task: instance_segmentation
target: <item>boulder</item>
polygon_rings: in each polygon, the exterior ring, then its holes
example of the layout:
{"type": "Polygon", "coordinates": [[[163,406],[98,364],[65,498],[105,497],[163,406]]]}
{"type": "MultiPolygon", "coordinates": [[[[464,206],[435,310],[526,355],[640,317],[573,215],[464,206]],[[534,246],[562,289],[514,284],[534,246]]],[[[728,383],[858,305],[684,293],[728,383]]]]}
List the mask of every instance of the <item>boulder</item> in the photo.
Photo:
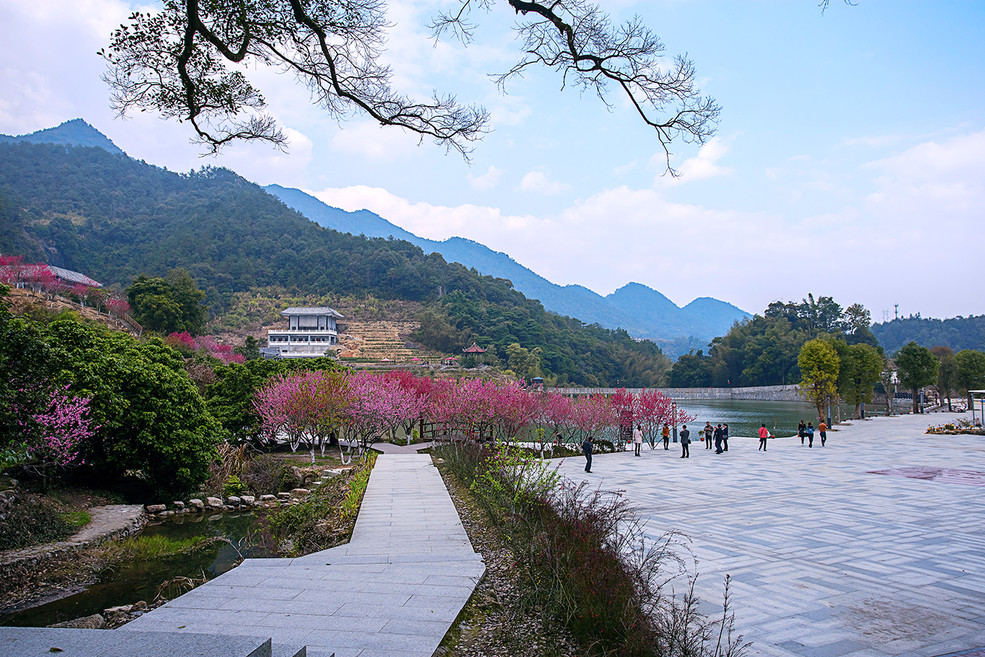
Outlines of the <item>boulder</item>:
{"type": "Polygon", "coordinates": [[[197,512],[204,510],[205,504],[201,499],[191,499],[187,502],[192,511],[197,512]]]}
{"type": "Polygon", "coordinates": [[[160,513],[165,511],[167,507],[163,504],[154,504],[152,505],[146,505],[145,509],[147,513],[154,514],[160,513]]]}
{"type": "Polygon", "coordinates": [[[263,502],[268,502],[275,501],[278,497],[272,494],[264,494],[260,496],[260,501],[263,502]]]}
{"type": "Polygon", "coordinates": [[[221,499],[216,497],[206,497],[206,506],[213,508],[223,508],[223,503],[221,499]]]}
{"type": "Polygon", "coordinates": [[[93,629],[104,629],[106,626],[106,622],[103,616],[99,614],[92,615],[83,617],[50,625],[47,627],[58,628],[70,628],[93,629]]]}
{"type": "Polygon", "coordinates": [[[290,491],[290,496],[296,498],[305,497],[309,495],[311,491],[309,489],[301,488],[295,488],[290,491]]]}
{"type": "Polygon", "coordinates": [[[181,501],[174,501],[172,504],[175,510],[182,510],[186,508],[185,502],[181,501]]]}
{"type": "Polygon", "coordinates": [[[281,500],[289,500],[291,497],[291,493],[287,492],[281,492],[277,494],[277,498],[281,500]]]}
{"type": "Polygon", "coordinates": [[[254,496],[246,495],[242,495],[241,500],[242,504],[247,507],[253,507],[256,501],[254,496]]]}
{"type": "Polygon", "coordinates": [[[238,506],[241,502],[241,498],[237,496],[230,496],[226,498],[226,504],[232,506],[238,506]]]}

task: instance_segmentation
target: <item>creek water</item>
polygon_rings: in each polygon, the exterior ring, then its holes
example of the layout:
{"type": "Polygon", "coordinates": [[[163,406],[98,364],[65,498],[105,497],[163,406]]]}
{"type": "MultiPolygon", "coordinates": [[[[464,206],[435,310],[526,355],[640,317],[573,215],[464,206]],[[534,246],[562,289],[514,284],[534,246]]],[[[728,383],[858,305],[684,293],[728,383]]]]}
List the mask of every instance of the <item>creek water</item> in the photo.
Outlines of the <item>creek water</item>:
{"type": "Polygon", "coordinates": [[[210,515],[186,515],[177,520],[150,524],[143,529],[140,536],[160,535],[176,541],[193,537],[223,537],[235,544],[236,548],[223,542],[185,554],[128,563],[104,570],[93,584],[78,592],[34,607],[0,615],[0,625],[38,627],[99,613],[110,606],[129,605],[141,601],[152,602],[162,582],[180,576],[200,579],[204,574],[210,579],[231,569],[239,558],[238,549],[244,557],[257,557],[270,556],[244,539],[255,528],[258,516],[251,513],[226,513],[210,515]]]}
{"type": "MultiPolygon", "coordinates": [[[[800,421],[817,423],[816,410],[813,406],[802,402],[737,400],[692,400],[679,402],[678,407],[690,415],[697,415],[696,419],[687,424],[692,431],[702,429],[706,421],[714,426],[720,423],[728,423],[730,437],[755,437],[762,423],[766,423],[768,429],[776,436],[795,436],[800,421]]],[[[837,422],[839,410],[841,419],[851,417],[853,409],[843,405],[839,408],[832,407],[832,419],[837,422]]],[[[867,416],[875,415],[876,408],[870,404],[867,408],[867,416]]],[[[879,415],[885,414],[885,409],[883,405],[878,410],[879,415]]]]}

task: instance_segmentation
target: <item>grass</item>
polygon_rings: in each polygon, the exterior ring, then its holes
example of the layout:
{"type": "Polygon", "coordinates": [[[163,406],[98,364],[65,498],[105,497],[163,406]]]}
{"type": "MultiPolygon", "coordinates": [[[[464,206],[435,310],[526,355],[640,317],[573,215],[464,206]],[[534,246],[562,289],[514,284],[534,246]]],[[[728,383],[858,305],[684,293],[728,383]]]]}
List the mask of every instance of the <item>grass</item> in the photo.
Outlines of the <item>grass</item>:
{"type": "Polygon", "coordinates": [[[678,535],[672,533],[655,542],[646,539],[642,518],[621,493],[606,492],[560,479],[543,460],[514,449],[465,443],[434,448],[433,453],[468,488],[493,524],[500,528],[523,576],[523,589],[531,606],[567,627],[589,654],[626,657],[738,657],[746,647],[733,632],[733,617],[726,595],[723,617],[711,620],[698,613],[692,577],[687,574],[687,555],[678,535]],[[670,581],[684,577],[686,594],[676,596],[664,593],[670,581]]]}
{"type": "Polygon", "coordinates": [[[182,539],[173,539],[160,535],[154,535],[148,536],[141,535],[110,543],[102,547],[103,556],[109,561],[116,563],[127,561],[149,561],[155,559],[183,554],[204,546],[203,542],[211,544],[210,537],[201,536],[182,539]]]}

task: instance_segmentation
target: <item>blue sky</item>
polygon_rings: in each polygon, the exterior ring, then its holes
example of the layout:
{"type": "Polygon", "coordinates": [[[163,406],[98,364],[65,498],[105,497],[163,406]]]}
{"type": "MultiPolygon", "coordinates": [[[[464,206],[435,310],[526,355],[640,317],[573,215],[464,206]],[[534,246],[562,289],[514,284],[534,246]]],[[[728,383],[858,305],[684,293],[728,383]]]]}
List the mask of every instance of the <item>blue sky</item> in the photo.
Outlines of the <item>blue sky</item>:
{"type": "Polygon", "coordinates": [[[484,104],[492,113],[494,131],[477,146],[471,163],[393,128],[381,128],[357,116],[340,124],[315,108],[290,76],[249,70],[292,140],[287,154],[260,145],[232,147],[217,158],[201,158],[184,127],[144,115],[121,121],[110,108],[96,51],[133,7],[154,7],[115,0],[0,0],[0,133],[26,133],[77,117],[86,119],[134,157],[181,172],[207,164],[227,166],[255,182],[303,188],[330,204],[350,210],[368,208],[420,236],[438,239],[461,235],[502,251],[556,283],[580,283],[604,295],[632,280],[651,286],[680,304],[708,295],[759,313],[769,302],[829,294],[845,306],[861,301],[879,322],[886,312],[941,317],[985,313],[979,282],[985,192],[985,2],[862,0],[853,8],[835,0],[823,16],[814,0],[665,0],[604,2],[617,21],[638,13],[666,45],[668,55],[686,52],[695,63],[702,85],[723,107],[717,138],[702,148],[674,145],[674,165],[685,174],[677,180],[664,175],[663,153],[655,137],[617,97],[611,111],[590,95],[559,89],[559,79],[549,71],[536,72],[498,91],[487,75],[507,70],[518,56],[509,28],[515,17],[505,3],[493,7],[468,50],[453,42],[431,43],[425,26],[429,17],[455,0],[403,0],[390,3],[390,52],[395,86],[406,93],[454,92],[460,101],[484,104]]]}

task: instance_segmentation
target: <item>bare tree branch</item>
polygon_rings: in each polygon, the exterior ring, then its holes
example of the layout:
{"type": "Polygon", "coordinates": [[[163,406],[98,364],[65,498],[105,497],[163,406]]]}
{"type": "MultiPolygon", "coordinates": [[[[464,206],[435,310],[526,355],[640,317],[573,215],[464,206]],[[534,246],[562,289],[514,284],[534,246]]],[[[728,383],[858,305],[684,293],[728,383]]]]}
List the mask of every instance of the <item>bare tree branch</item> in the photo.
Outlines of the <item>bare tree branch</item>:
{"type": "MultiPolygon", "coordinates": [[[[314,101],[338,121],[356,114],[367,115],[382,125],[402,127],[468,158],[472,145],[488,131],[489,113],[481,107],[459,105],[453,96],[434,93],[429,99],[411,99],[392,90],[390,69],[379,62],[390,26],[385,20],[386,0],[164,0],[160,14],[135,13],[112,34],[110,45],[100,52],[109,65],[104,78],[112,90],[112,104],[121,113],[150,110],[191,124],[198,140],[214,152],[233,140],[262,140],[283,148],[287,138],[268,114],[263,96],[235,66],[262,64],[292,73],[311,91],[314,101]]],[[[559,72],[561,88],[571,85],[594,93],[610,110],[615,102],[612,92],[628,101],[643,122],[655,131],[672,175],[670,145],[676,141],[704,143],[714,134],[720,107],[696,88],[694,64],[684,55],[666,57],[663,43],[637,17],[614,26],[606,13],[589,0],[504,0],[519,16],[514,28],[522,43],[521,59],[507,72],[493,77],[500,87],[538,66],[559,72]]],[[[477,26],[469,20],[475,9],[490,10],[497,0],[459,0],[455,9],[436,16],[430,27],[437,39],[448,33],[468,44],[477,26]]]]}

